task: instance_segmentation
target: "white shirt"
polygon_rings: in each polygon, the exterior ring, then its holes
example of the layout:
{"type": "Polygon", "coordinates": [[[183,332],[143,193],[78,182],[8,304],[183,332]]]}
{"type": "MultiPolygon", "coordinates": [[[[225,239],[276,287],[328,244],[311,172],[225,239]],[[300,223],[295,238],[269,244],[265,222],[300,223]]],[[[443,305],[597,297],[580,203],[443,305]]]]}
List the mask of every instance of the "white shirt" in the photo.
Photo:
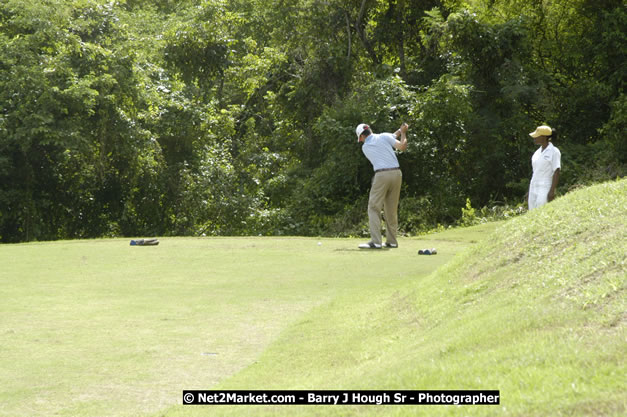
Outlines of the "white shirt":
{"type": "Polygon", "coordinates": [[[380,134],[372,134],[366,138],[362,147],[362,150],[365,155],[372,164],[375,171],[381,169],[394,168],[398,168],[399,164],[396,155],[394,146],[396,142],[396,137],[390,133],[382,133],[380,134]]]}
{"type": "Polygon", "coordinates": [[[550,141],[548,145],[543,151],[542,147],[538,148],[532,157],[533,177],[532,175],[531,183],[535,185],[549,185],[552,183],[553,175],[556,170],[561,168],[561,152],[550,141]]]}

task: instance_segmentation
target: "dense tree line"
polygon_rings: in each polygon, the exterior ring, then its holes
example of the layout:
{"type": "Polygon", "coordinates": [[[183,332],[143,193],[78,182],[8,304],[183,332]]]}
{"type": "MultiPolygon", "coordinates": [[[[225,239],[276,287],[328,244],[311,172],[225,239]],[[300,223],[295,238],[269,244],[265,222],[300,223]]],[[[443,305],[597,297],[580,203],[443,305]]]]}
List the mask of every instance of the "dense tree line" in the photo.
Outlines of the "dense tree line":
{"type": "Polygon", "coordinates": [[[387,0],[152,0],[4,0],[0,5],[0,242],[112,236],[163,235],[311,234],[342,235],[366,229],[366,205],[371,169],[355,141],[354,126],[365,121],[377,132],[395,130],[403,120],[410,124],[410,148],[399,156],[404,178],[400,212],[401,228],[408,233],[458,221],[468,198],[476,206],[521,202],[530,178],[533,145],[527,134],[542,122],[557,128],[563,160],[562,193],[574,186],[625,175],[626,139],[627,100],[624,93],[627,14],[622,0],[387,0]]]}

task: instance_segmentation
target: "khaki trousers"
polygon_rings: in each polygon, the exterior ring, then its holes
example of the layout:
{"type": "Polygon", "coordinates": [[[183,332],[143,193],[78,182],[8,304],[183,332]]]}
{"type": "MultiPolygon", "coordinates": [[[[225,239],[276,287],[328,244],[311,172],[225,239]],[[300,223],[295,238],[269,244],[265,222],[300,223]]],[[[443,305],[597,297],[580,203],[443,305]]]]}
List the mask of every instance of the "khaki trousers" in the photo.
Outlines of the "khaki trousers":
{"type": "Polygon", "coordinates": [[[400,170],[387,171],[377,172],[373,178],[369,198],[368,211],[370,232],[372,242],[378,244],[382,244],[381,224],[381,210],[384,210],[386,225],[386,242],[393,244],[398,244],[397,240],[398,218],[398,208],[402,179],[402,174],[400,170]]]}

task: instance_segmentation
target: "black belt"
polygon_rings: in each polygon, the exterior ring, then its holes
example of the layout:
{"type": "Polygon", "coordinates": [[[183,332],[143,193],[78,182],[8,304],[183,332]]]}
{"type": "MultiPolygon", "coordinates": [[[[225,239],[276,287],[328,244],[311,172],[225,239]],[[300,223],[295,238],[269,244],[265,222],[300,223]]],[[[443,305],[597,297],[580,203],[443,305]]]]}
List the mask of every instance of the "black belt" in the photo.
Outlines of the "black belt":
{"type": "Polygon", "coordinates": [[[373,171],[376,173],[386,171],[400,170],[400,167],[397,167],[393,168],[388,168],[380,169],[373,171]]]}

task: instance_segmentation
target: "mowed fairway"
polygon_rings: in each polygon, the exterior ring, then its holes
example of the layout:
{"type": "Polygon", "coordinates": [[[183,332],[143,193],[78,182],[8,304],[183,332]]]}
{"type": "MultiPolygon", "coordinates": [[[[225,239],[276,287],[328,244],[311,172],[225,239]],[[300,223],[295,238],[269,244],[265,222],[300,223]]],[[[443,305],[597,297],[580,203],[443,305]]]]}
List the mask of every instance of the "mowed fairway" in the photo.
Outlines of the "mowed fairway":
{"type": "Polygon", "coordinates": [[[449,231],[419,239],[402,239],[399,250],[361,251],[354,249],[361,240],[298,238],[162,238],[159,247],[130,247],[128,239],[53,242],[0,246],[0,401],[1,416],[122,416],[151,414],[181,403],[182,389],[208,389],[253,363],[282,332],[314,308],[338,297],[360,297],[373,291],[389,295],[413,280],[419,280],[450,260],[462,249],[488,235],[497,225],[449,231]],[[438,256],[417,256],[417,250],[437,246],[438,256]]]}

